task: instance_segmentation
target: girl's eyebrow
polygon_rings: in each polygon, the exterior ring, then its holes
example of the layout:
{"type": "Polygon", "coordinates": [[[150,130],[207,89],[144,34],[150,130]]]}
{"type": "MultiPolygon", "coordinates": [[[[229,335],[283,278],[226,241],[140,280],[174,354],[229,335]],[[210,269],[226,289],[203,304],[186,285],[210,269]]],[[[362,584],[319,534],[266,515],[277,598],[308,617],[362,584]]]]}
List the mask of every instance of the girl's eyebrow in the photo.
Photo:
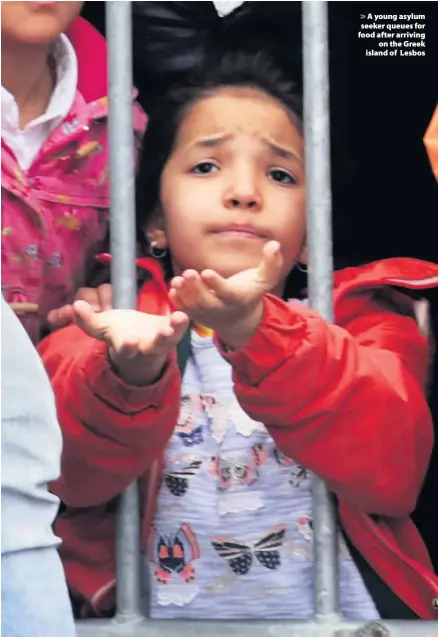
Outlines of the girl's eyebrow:
{"type": "MultiPolygon", "coordinates": [[[[189,144],[189,148],[199,148],[208,149],[215,148],[222,145],[234,137],[232,133],[219,133],[209,136],[200,138],[189,144]]],[[[265,137],[260,137],[263,144],[268,148],[270,152],[276,156],[295,161],[297,161],[302,165],[302,158],[293,149],[284,147],[270,139],[265,137]]]]}
{"type": "Polygon", "coordinates": [[[263,142],[269,149],[272,153],[278,157],[281,157],[287,159],[293,160],[302,163],[302,159],[293,149],[284,147],[280,145],[272,140],[268,138],[262,137],[263,142]]]}
{"type": "Polygon", "coordinates": [[[213,135],[207,136],[196,140],[189,144],[189,148],[195,147],[202,148],[214,148],[226,142],[233,137],[231,133],[219,133],[213,135]]]}

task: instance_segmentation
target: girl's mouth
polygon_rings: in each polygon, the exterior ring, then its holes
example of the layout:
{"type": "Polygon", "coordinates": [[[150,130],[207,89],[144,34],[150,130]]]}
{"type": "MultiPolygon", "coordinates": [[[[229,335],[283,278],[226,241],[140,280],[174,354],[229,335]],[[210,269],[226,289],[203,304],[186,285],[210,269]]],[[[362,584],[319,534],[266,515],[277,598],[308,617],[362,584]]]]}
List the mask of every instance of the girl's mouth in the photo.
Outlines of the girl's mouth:
{"type": "Polygon", "coordinates": [[[249,238],[268,239],[267,233],[263,230],[252,225],[244,224],[228,224],[230,225],[223,226],[214,231],[217,234],[232,236],[239,236],[249,238]]]}

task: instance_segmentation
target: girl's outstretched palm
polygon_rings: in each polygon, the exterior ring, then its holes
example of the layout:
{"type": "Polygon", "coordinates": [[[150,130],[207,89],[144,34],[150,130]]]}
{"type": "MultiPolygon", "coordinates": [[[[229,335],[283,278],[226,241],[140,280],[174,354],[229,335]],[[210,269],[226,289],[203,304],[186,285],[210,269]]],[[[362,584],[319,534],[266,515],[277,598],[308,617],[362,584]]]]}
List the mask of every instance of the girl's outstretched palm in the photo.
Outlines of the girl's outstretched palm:
{"type": "Polygon", "coordinates": [[[188,315],[193,321],[216,331],[230,341],[244,341],[255,332],[262,317],[262,298],[269,292],[275,289],[280,280],[283,262],[279,245],[276,241],[265,244],[261,264],[256,268],[249,269],[225,279],[212,270],[206,270],[200,273],[190,269],[171,282],[170,297],[175,306],[188,315]]]}
{"type": "Polygon", "coordinates": [[[111,310],[100,312],[94,311],[90,304],[85,301],[76,301],[73,306],[76,324],[89,335],[108,344],[111,358],[123,379],[133,384],[149,384],[158,377],[166,361],[169,353],[179,342],[187,329],[189,320],[183,312],[178,311],[168,316],[152,315],[132,310],[111,310]]]}

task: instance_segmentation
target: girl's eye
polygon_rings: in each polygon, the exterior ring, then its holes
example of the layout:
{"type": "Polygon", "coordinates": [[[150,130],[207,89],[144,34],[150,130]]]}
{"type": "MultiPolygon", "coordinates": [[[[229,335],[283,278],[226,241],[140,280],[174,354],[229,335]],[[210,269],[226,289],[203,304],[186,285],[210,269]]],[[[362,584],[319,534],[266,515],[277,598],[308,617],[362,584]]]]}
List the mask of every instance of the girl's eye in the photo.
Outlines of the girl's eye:
{"type": "Polygon", "coordinates": [[[269,172],[270,178],[274,181],[281,184],[286,185],[292,185],[298,183],[295,177],[289,173],[283,170],[279,169],[274,169],[269,172]]]}
{"type": "Polygon", "coordinates": [[[202,162],[198,164],[192,169],[192,173],[199,174],[209,174],[218,170],[219,170],[218,166],[211,162],[202,162]]]}

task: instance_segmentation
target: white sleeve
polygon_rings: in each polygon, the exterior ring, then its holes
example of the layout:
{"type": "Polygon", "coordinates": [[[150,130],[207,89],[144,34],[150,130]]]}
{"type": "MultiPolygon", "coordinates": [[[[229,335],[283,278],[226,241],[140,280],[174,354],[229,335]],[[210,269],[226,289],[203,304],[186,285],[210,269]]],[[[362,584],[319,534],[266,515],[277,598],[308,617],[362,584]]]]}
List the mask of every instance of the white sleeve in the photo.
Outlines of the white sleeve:
{"type": "Polygon", "coordinates": [[[17,317],[2,296],[1,303],[1,482],[2,509],[1,534],[1,546],[2,554],[33,548],[56,546],[58,541],[52,530],[52,525],[58,510],[59,500],[48,491],[48,483],[59,477],[62,445],[62,437],[57,418],[54,395],[41,359],[17,317]]]}

